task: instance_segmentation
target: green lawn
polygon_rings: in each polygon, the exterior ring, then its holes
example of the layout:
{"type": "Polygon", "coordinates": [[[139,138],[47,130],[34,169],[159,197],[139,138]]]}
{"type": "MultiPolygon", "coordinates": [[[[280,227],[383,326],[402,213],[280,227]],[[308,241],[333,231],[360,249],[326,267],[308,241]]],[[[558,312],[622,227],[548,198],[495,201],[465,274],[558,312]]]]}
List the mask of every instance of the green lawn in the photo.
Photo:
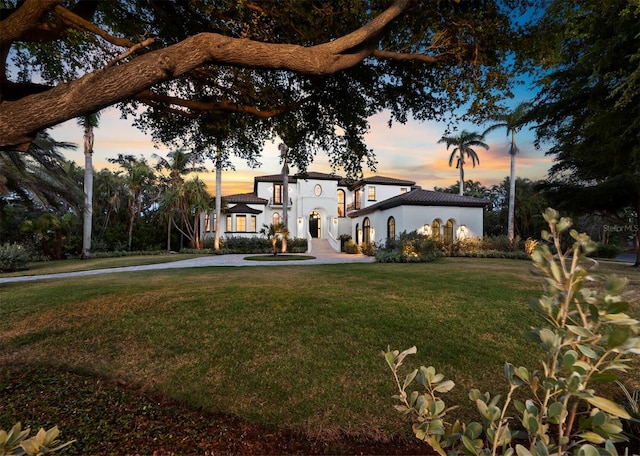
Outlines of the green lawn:
{"type": "Polygon", "coordinates": [[[165,254],[154,255],[137,255],[107,258],[93,258],[84,260],[76,259],[71,259],[55,261],[46,261],[30,263],[27,270],[5,273],[0,272],[0,278],[8,277],[40,275],[112,268],[132,266],[164,263],[183,260],[205,256],[205,254],[165,254]]]}
{"type": "MultiPolygon", "coordinates": [[[[379,352],[388,346],[401,350],[416,344],[419,354],[408,362],[412,366],[432,364],[457,383],[448,402],[465,405],[458,414],[469,414],[467,390],[471,387],[498,392],[503,391],[502,366],[505,361],[534,367],[538,349],[524,340],[522,333],[537,323],[527,306],[528,297],[540,295],[542,278],[531,275],[528,261],[449,258],[426,264],[355,264],[318,266],[222,267],[152,271],[16,284],[0,284],[0,365],[25,364],[75,371],[120,381],[208,411],[228,413],[255,423],[301,430],[311,436],[330,436],[338,432],[374,437],[406,430],[406,424],[392,408],[393,380],[379,352]]],[[[636,269],[620,268],[619,273],[630,273],[635,288],[639,283],[636,269]]],[[[21,416],[0,416],[0,428],[7,425],[21,416]]],[[[65,437],[73,436],[73,429],[66,429],[65,437]]]]}

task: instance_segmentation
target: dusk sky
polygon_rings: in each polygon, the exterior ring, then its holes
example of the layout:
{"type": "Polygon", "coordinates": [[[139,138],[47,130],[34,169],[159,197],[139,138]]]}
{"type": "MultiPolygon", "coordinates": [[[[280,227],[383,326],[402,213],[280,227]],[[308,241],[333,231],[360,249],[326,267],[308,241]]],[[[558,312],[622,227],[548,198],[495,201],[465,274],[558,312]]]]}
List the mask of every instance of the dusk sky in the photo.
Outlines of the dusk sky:
{"type": "MultiPolygon", "coordinates": [[[[425,189],[448,186],[456,183],[460,172],[454,167],[448,167],[448,159],[452,148],[447,151],[446,144],[437,144],[445,130],[445,125],[434,122],[422,123],[411,121],[404,125],[396,124],[389,130],[387,123],[388,115],[380,114],[371,118],[371,130],[366,136],[366,144],[375,151],[378,162],[376,175],[412,180],[425,189]]],[[[150,163],[154,163],[152,153],[165,157],[173,149],[162,146],[155,148],[150,138],[130,125],[130,121],[120,119],[120,113],[114,107],[102,112],[99,127],[95,131],[94,151],[94,169],[117,169],[117,165],[108,163],[107,158],[115,158],[120,154],[144,155],[150,163]]],[[[465,180],[472,179],[488,186],[501,182],[509,173],[510,162],[508,153],[509,143],[505,129],[492,132],[485,140],[491,149],[476,149],[480,158],[480,164],[474,168],[470,165],[465,166],[465,180]]],[[[236,170],[223,172],[223,195],[252,192],[254,176],[280,173],[278,143],[267,143],[264,148],[260,168],[252,169],[239,159],[233,159],[236,170]]],[[[536,150],[533,144],[533,133],[523,129],[516,138],[521,152],[517,157],[517,175],[535,180],[546,178],[552,160],[544,155],[545,150],[536,150]]],[[[51,130],[52,136],[58,141],[78,143],[78,150],[65,152],[65,157],[84,167],[84,159],[81,146],[83,131],[73,119],[51,130]]],[[[331,172],[326,155],[319,153],[308,171],[331,172]]],[[[215,191],[215,174],[211,172],[200,174],[212,195],[215,191]]],[[[461,125],[460,129],[480,132],[490,124],[481,126],[461,125]]],[[[375,174],[368,170],[364,170],[365,177],[375,174]]],[[[211,170],[214,166],[210,162],[205,165],[211,170]]],[[[343,175],[340,170],[336,170],[336,174],[343,175]]],[[[295,173],[298,169],[292,168],[291,173],[295,173]]]]}

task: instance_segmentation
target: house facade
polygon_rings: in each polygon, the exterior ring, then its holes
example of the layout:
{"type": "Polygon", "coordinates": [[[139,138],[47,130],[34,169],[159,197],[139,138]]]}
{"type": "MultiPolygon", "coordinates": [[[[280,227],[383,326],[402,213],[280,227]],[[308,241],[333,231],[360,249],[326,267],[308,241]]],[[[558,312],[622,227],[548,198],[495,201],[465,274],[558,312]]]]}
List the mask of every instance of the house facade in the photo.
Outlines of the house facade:
{"type": "MultiPolygon", "coordinates": [[[[347,233],[358,243],[383,243],[404,231],[410,232],[416,230],[426,234],[442,236],[445,241],[450,242],[466,237],[480,237],[483,233],[483,211],[486,201],[476,198],[423,190],[412,181],[380,176],[369,177],[353,182],[333,174],[310,172],[303,175],[288,176],[288,201],[285,205],[283,186],[285,177],[281,174],[254,177],[254,189],[252,193],[223,196],[227,208],[219,225],[221,238],[234,236],[249,237],[258,235],[263,225],[284,222],[284,212],[286,207],[288,229],[291,237],[326,239],[336,251],[340,250],[340,236],[347,233]]],[[[202,214],[201,239],[213,236],[215,212],[202,214]]]]}

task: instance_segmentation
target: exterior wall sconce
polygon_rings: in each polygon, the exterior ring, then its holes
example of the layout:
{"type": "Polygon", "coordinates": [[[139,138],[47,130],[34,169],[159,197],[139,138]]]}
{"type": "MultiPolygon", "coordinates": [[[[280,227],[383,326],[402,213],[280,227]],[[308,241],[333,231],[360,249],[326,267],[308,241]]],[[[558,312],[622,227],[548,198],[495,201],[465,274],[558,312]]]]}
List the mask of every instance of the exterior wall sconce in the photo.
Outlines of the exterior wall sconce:
{"type": "Polygon", "coordinates": [[[303,221],[303,218],[302,217],[298,217],[297,220],[298,224],[301,225],[302,225],[303,221]]]}
{"type": "Polygon", "coordinates": [[[336,225],[338,224],[338,219],[334,217],[333,220],[333,224],[336,225]]]}

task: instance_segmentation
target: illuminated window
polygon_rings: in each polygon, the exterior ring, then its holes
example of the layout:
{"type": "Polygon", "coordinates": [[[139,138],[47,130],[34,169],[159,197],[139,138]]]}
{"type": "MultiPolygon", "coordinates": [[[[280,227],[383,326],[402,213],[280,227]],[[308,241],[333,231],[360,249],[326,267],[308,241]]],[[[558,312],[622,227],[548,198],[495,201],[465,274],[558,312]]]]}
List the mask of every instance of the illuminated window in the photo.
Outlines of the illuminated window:
{"type": "Polygon", "coordinates": [[[406,188],[401,188],[400,191],[401,194],[403,194],[407,193],[407,188],[405,187],[406,188]]]}
{"type": "Polygon", "coordinates": [[[280,217],[279,213],[274,213],[272,217],[272,224],[275,225],[279,224],[281,220],[280,221],[280,217]]]}
{"type": "Polygon", "coordinates": [[[246,232],[246,215],[240,215],[236,216],[236,231],[239,232],[246,232]]]}
{"type": "Polygon", "coordinates": [[[449,244],[453,243],[453,220],[449,219],[446,223],[444,227],[443,239],[445,243],[445,244],[449,244]]]}
{"type": "Polygon", "coordinates": [[[376,199],[376,190],[374,186],[369,186],[368,189],[368,200],[371,201],[375,201],[376,199]]]}
{"type": "Polygon", "coordinates": [[[360,189],[357,189],[355,193],[355,199],[354,203],[355,210],[359,210],[361,207],[361,201],[362,193],[360,189]]]}
{"type": "Polygon", "coordinates": [[[370,221],[368,217],[364,219],[363,224],[363,243],[368,245],[371,241],[371,230],[370,221]]]}
{"type": "Polygon", "coordinates": [[[395,237],[395,221],[394,217],[389,217],[387,227],[387,238],[390,239],[394,239],[395,237]]]}
{"type": "Polygon", "coordinates": [[[216,231],[217,227],[217,214],[215,213],[213,213],[213,231],[216,231]]]}
{"type": "Polygon", "coordinates": [[[337,192],[338,204],[338,216],[341,217],[345,217],[345,194],[344,190],[338,190],[337,192]]]}
{"type": "Polygon", "coordinates": [[[252,232],[256,232],[257,228],[257,223],[256,216],[254,215],[250,217],[252,218],[251,219],[250,223],[251,223],[250,227],[250,231],[252,232]]]}
{"type": "Polygon", "coordinates": [[[283,200],[282,201],[283,188],[282,184],[274,184],[273,191],[273,204],[281,205],[283,200]]]}
{"type": "Polygon", "coordinates": [[[226,231],[228,232],[232,232],[232,216],[228,215],[227,217],[226,215],[226,231]]]}
{"type": "Polygon", "coordinates": [[[206,212],[208,213],[205,213],[204,227],[204,231],[207,232],[211,231],[211,223],[210,213],[206,212]]]}
{"type": "Polygon", "coordinates": [[[440,220],[436,219],[432,221],[431,228],[431,235],[435,238],[439,238],[440,234],[440,220]]]}

